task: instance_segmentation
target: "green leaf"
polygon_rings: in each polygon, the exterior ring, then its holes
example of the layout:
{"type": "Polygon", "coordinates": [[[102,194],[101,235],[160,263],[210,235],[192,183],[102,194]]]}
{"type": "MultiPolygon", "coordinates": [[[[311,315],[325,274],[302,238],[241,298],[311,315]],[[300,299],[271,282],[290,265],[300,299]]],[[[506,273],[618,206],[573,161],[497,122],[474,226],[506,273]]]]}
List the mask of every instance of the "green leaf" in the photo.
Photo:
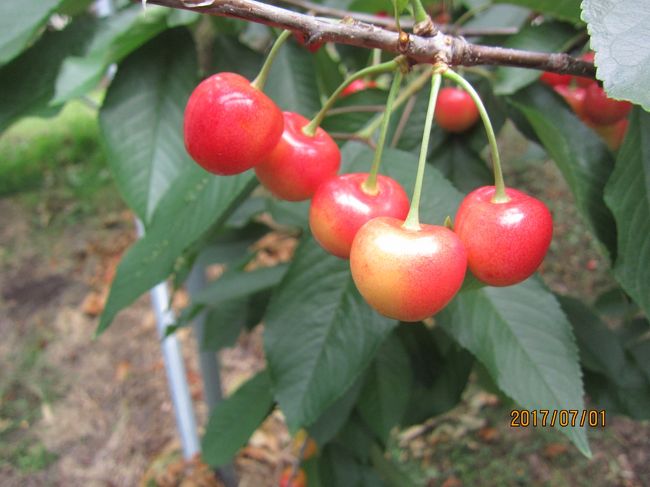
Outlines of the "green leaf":
{"type": "Polygon", "coordinates": [[[109,65],[120,60],[130,53],[167,28],[166,20],[170,10],[162,7],[154,6],[148,6],[145,11],[138,5],[133,5],[129,8],[124,9],[102,21],[93,38],[82,57],[71,57],[65,60],[56,82],[56,93],[52,104],[59,104],[84,94],[93,89],[105,74],[109,65]]]}
{"type": "MultiPolygon", "coordinates": [[[[476,15],[464,24],[465,27],[479,28],[488,28],[521,27],[531,15],[531,11],[529,9],[514,5],[494,4],[485,9],[480,11],[480,15],[476,15]]],[[[474,4],[472,8],[476,8],[479,4],[482,6],[490,2],[481,1],[475,2],[464,2],[474,4]]]]}
{"type": "Polygon", "coordinates": [[[4,66],[0,70],[0,133],[14,121],[23,116],[34,115],[54,115],[60,107],[48,107],[49,103],[54,94],[54,84],[62,62],[68,55],[80,53],[86,38],[91,34],[95,23],[88,18],[76,19],[62,31],[47,32],[31,47],[20,56],[4,66]],[[38,66],[38,75],[34,74],[38,66]]]}
{"type": "MultiPolygon", "coordinates": [[[[329,132],[353,133],[361,129],[373,118],[378,115],[376,113],[359,111],[349,113],[328,115],[322,124],[323,128],[329,132]]],[[[385,105],[387,96],[387,91],[376,88],[370,88],[346,96],[337,101],[335,108],[344,108],[352,106],[385,105]]]]}
{"type": "Polygon", "coordinates": [[[202,459],[212,467],[219,467],[228,463],[242,446],[244,446],[252,434],[260,425],[271,411],[273,404],[273,398],[271,392],[271,385],[268,372],[264,370],[247,381],[229,397],[217,405],[211,415],[202,442],[202,459]]]}
{"type": "Polygon", "coordinates": [[[466,386],[475,361],[472,355],[449,338],[447,334],[438,327],[430,331],[422,324],[407,323],[399,326],[398,333],[406,348],[411,362],[411,368],[414,374],[414,383],[407,410],[403,420],[403,426],[421,423],[434,416],[442,414],[457,405],[466,386]]]}
{"type": "Polygon", "coordinates": [[[203,236],[210,228],[222,224],[238,204],[243,201],[255,186],[254,176],[246,173],[229,177],[217,177],[209,174],[197,167],[193,167],[181,175],[175,183],[173,190],[166,193],[161,200],[144,237],[131,247],[120,262],[97,332],[101,333],[108,327],[118,312],[130,304],[142,294],[169,276],[174,270],[175,262],[187,248],[203,236]]]}
{"type": "Polygon", "coordinates": [[[530,8],[532,10],[540,12],[557,18],[563,20],[575,23],[580,23],[580,4],[581,0],[497,0],[498,3],[508,3],[530,8]]]}
{"type": "Polygon", "coordinates": [[[306,49],[293,43],[287,43],[280,50],[272,66],[265,88],[265,93],[274,100],[283,111],[290,111],[299,113],[309,118],[315,114],[320,108],[320,99],[317,86],[315,82],[316,73],[310,52],[306,49]]]}
{"type": "Polygon", "coordinates": [[[605,189],[605,201],[613,213],[616,220],[619,250],[614,266],[614,275],[624,289],[645,312],[646,316],[650,316],[650,115],[636,107],[630,118],[630,123],[624,143],[619,152],[614,171],[605,189]]]}
{"type": "Polygon", "coordinates": [[[429,158],[430,162],[450,181],[462,192],[467,193],[480,186],[493,184],[493,177],[492,172],[487,166],[485,162],[480,155],[473,151],[469,145],[463,137],[450,136],[429,158]]]}
{"type": "Polygon", "coordinates": [[[201,345],[203,350],[219,351],[222,347],[234,346],[243,328],[251,328],[260,323],[266,311],[271,295],[270,291],[263,291],[247,297],[235,299],[221,303],[211,308],[207,313],[203,338],[201,345]]]}
{"type": "Polygon", "coordinates": [[[129,206],[144,222],[148,223],[159,201],[181,172],[194,164],[185,149],[183,139],[183,112],[186,101],[196,84],[197,65],[194,44],[188,30],[176,29],[165,33],[136,51],[123,62],[114,81],[110,86],[100,113],[100,125],[109,163],[119,190],[129,206]]]}
{"type": "Polygon", "coordinates": [[[613,98],[627,100],[643,106],[646,110],[650,110],[650,92],[647,86],[647,81],[650,74],[650,53],[645,46],[650,45],[650,32],[647,27],[650,21],[650,13],[644,0],[584,0],[582,4],[582,19],[587,23],[591,47],[595,52],[595,62],[597,69],[597,78],[601,80],[608,95],[613,98]]]}
{"type": "Polygon", "coordinates": [[[260,268],[249,272],[244,272],[237,269],[229,271],[209,285],[194,297],[193,304],[213,305],[235,299],[239,299],[276,286],[286,274],[288,266],[284,263],[273,267],[260,268]]]}
{"type": "Polygon", "coordinates": [[[3,0],[0,4],[0,65],[5,64],[23,51],[33,40],[52,14],[63,0],[3,0]]]}
{"type": "MultiPolygon", "coordinates": [[[[504,47],[543,52],[554,52],[563,51],[576,35],[576,31],[567,24],[556,22],[546,22],[540,25],[531,25],[524,28],[505,42],[504,47]]],[[[494,92],[500,95],[509,95],[534,82],[539,78],[540,72],[535,70],[509,67],[498,67],[495,72],[495,81],[494,92]]]]}
{"type": "Polygon", "coordinates": [[[575,198],[577,207],[592,229],[597,237],[607,248],[613,257],[616,253],[616,237],[612,214],[605,204],[603,197],[604,188],[613,168],[612,156],[598,136],[576,118],[563,101],[550,90],[543,86],[534,85],[517,93],[510,100],[514,107],[522,113],[537,135],[545,149],[559,167],[575,198]]]}
{"type": "MultiPolygon", "coordinates": [[[[346,448],[341,443],[327,445],[319,459],[319,465],[320,481],[323,486],[367,487],[386,487],[386,484],[378,477],[376,472],[370,465],[364,464],[354,458],[346,448]]],[[[410,487],[408,484],[401,487],[410,487]]]]}
{"type": "Polygon", "coordinates": [[[251,80],[256,77],[263,63],[263,56],[242,44],[235,37],[221,34],[217,36],[213,45],[213,63],[211,67],[211,72],[235,72],[251,80]]]}
{"type": "Polygon", "coordinates": [[[399,15],[400,14],[404,12],[407,8],[409,4],[409,0],[391,0],[391,4],[392,3],[394,8],[394,12],[399,15]]]}
{"type": "Polygon", "coordinates": [[[369,426],[377,437],[385,443],[392,428],[399,425],[408,405],[413,380],[409,355],[397,335],[391,335],[383,344],[369,369],[358,404],[359,411],[363,419],[369,426]]]}
{"type": "Polygon", "coordinates": [[[356,404],[358,398],[361,391],[363,375],[346,391],[346,392],[321,414],[317,421],[311,425],[308,429],[310,437],[319,445],[324,445],[332,440],[337,435],[348,420],[351,413],[356,404]]]}
{"type": "Polygon", "coordinates": [[[351,278],[348,262],[327,254],[310,238],[306,236],[298,249],[288,272],[273,297],[265,321],[264,343],[266,355],[276,397],[292,431],[311,424],[353,384],[370,362],[381,344],[396,323],[370,309],[358,292],[351,278]]]}
{"type": "Polygon", "coordinates": [[[598,407],[607,409],[608,414],[618,412],[640,419],[648,419],[650,409],[650,383],[640,367],[647,365],[647,354],[637,366],[632,356],[627,355],[618,335],[611,329],[588,307],[576,299],[567,297],[560,297],[560,302],[573,327],[577,340],[583,365],[589,371],[585,377],[585,382],[590,398],[595,401],[598,407]]]}
{"type": "MultiPolygon", "coordinates": [[[[439,321],[460,344],[469,350],[481,361],[501,390],[525,409],[583,409],[583,387],[577,349],[571,327],[554,296],[533,278],[518,285],[504,288],[487,287],[480,290],[463,291],[438,315],[439,321]]],[[[568,427],[559,429],[572,440],[583,454],[591,456],[585,429],[577,427],[568,427]]]]}

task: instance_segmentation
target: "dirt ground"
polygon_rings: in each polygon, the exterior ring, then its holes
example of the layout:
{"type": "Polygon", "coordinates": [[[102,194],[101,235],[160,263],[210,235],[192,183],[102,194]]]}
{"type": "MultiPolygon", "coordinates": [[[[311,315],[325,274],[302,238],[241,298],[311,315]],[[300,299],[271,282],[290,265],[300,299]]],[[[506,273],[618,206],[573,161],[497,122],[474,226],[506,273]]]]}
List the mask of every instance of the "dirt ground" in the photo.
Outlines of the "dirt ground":
{"type": "MultiPolygon", "coordinates": [[[[135,239],[131,215],[122,209],[58,223],[20,197],[0,199],[0,364],[0,485],[8,487],[41,486],[215,486],[202,465],[178,462],[179,448],[153,316],[146,295],[120,315],[110,329],[96,341],[92,339],[103,299],[122,251],[135,239]]],[[[394,457],[423,480],[421,485],[455,487],[463,485],[610,486],[641,487],[650,484],[650,426],[625,419],[613,419],[606,428],[591,434],[593,460],[584,459],[558,434],[508,429],[507,407],[494,396],[473,390],[455,411],[428,424],[395,435],[394,457]]],[[[585,296],[606,287],[608,280],[602,274],[604,264],[591,241],[571,223],[575,215],[559,218],[557,240],[573,247],[569,265],[544,270],[555,289],[577,289],[585,296]],[[597,272],[591,278],[582,269],[597,272]]],[[[236,460],[242,486],[263,487],[274,485],[279,467],[291,459],[289,440],[279,415],[272,416],[236,460]]],[[[224,388],[231,391],[261,365],[263,358],[259,330],[221,354],[224,388]]],[[[201,380],[194,357],[195,343],[190,331],[179,332],[199,424],[204,424],[207,412],[201,400],[201,380]]],[[[566,193],[549,198],[557,204],[566,200],[566,193]]],[[[553,247],[552,256],[567,252],[567,247],[553,247]]],[[[539,171],[551,171],[545,165],[539,171]]]]}

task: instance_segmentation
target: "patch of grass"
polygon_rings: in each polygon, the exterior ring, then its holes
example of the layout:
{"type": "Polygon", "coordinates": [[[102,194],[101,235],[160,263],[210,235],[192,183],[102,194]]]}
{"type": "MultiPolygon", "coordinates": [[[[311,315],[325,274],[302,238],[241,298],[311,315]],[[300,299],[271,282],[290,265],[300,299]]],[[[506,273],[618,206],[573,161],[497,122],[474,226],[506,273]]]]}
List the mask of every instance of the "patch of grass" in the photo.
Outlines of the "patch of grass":
{"type": "Polygon", "coordinates": [[[0,379],[0,466],[7,464],[24,472],[32,472],[44,469],[57,459],[56,455],[48,450],[40,441],[30,426],[40,419],[43,406],[54,400],[56,383],[54,376],[42,359],[42,337],[36,334],[28,338],[28,343],[9,359],[9,364],[0,379]]]}
{"type": "Polygon", "coordinates": [[[71,101],[56,117],[48,119],[28,117],[15,124],[0,136],[0,197],[19,194],[20,199],[37,210],[40,223],[47,225],[54,219],[69,222],[69,217],[89,214],[107,206],[112,210],[121,205],[116,189],[111,183],[111,176],[100,144],[97,110],[82,101],[71,101]]]}

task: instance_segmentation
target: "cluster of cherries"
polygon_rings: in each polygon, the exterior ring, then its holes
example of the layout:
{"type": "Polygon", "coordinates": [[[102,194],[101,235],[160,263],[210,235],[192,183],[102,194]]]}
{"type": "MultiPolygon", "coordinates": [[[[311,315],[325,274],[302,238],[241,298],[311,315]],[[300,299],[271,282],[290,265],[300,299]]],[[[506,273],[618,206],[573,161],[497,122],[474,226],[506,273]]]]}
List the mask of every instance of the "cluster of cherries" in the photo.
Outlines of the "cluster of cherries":
{"type": "MultiPolygon", "coordinates": [[[[410,218],[409,200],[400,183],[384,175],[369,173],[338,174],[341,158],[338,146],[327,132],[297,113],[284,112],[252,82],[235,73],[218,73],[202,81],[192,93],[185,111],[184,134],[187,151],[196,162],[215,175],[234,175],[253,168],[261,184],[278,198],[290,201],[311,200],[309,223],[314,238],[326,251],[340,258],[349,258],[353,280],[365,300],[383,315],[406,322],[418,321],[433,315],[447,305],[461,287],[468,267],[476,277],[488,285],[508,286],[526,279],[538,268],[549,246],[552,233],[551,214],[542,202],[517,190],[504,188],[500,195],[493,186],[480,187],[465,198],[456,214],[455,227],[420,224],[410,218]]],[[[473,99],[463,89],[442,88],[436,107],[436,119],[441,127],[453,132],[462,132],[476,123],[479,113],[473,99]]]]}
{"type": "MultiPolygon", "coordinates": [[[[542,82],[553,88],[557,93],[561,95],[579,118],[598,133],[612,150],[618,149],[623,141],[628,124],[627,116],[632,108],[632,104],[626,101],[620,101],[609,98],[602,87],[594,79],[546,72],[539,78],[542,82]]],[[[594,62],[594,53],[590,52],[580,56],[584,61],[594,62]]]]}

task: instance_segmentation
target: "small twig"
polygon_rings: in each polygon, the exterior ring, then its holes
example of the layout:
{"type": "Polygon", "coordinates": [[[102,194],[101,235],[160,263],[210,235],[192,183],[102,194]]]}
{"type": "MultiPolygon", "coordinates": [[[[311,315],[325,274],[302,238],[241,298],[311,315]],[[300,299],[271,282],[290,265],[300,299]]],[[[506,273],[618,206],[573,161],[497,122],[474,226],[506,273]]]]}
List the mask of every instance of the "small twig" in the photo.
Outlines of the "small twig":
{"type": "Polygon", "coordinates": [[[353,105],[349,106],[329,109],[327,113],[326,117],[337,115],[351,113],[365,113],[369,112],[374,113],[382,112],[384,109],[384,105],[353,105]]]}
{"type": "Polygon", "coordinates": [[[412,112],[415,106],[416,98],[415,96],[411,96],[405,106],[397,126],[393,137],[390,145],[392,148],[396,147],[406,126],[412,112]]]}
{"type": "Polygon", "coordinates": [[[366,48],[378,48],[386,51],[405,55],[414,63],[427,63],[444,62],[452,66],[497,65],[530,68],[566,74],[590,77],[595,77],[595,68],[593,63],[574,58],[564,53],[551,53],[535,52],[469,43],[464,38],[447,35],[441,32],[431,37],[423,37],[393,32],[373,25],[352,20],[337,22],[307,15],[252,0],[205,0],[198,3],[194,0],[149,0],[149,3],[214,15],[238,18],[303,33],[307,38],[327,42],[334,42],[366,48]]]}
{"type": "Polygon", "coordinates": [[[353,133],[331,132],[329,134],[332,138],[342,140],[350,140],[355,141],[362,142],[368,145],[372,150],[376,149],[376,144],[370,139],[353,133]]]}
{"type": "MultiPolygon", "coordinates": [[[[348,11],[318,4],[303,0],[275,0],[275,3],[282,3],[298,7],[316,14],[341,18],[348,18],[367,23],[392,29],[396,29],[396,23],[394,18],[381,16],[360,12],[348,11]]],[[[452,25],[444,24],[437,24],[437,27],[445,33],[470,37],[475,36],[500,35],[511,35],[517,33],[519,29],[514,27],[496,28],[464,28],[452,25]]],[[[414,21],[409,17],[400,17],[399,23],[402,28],[411,29],[414,27],[414,21]]]]}

